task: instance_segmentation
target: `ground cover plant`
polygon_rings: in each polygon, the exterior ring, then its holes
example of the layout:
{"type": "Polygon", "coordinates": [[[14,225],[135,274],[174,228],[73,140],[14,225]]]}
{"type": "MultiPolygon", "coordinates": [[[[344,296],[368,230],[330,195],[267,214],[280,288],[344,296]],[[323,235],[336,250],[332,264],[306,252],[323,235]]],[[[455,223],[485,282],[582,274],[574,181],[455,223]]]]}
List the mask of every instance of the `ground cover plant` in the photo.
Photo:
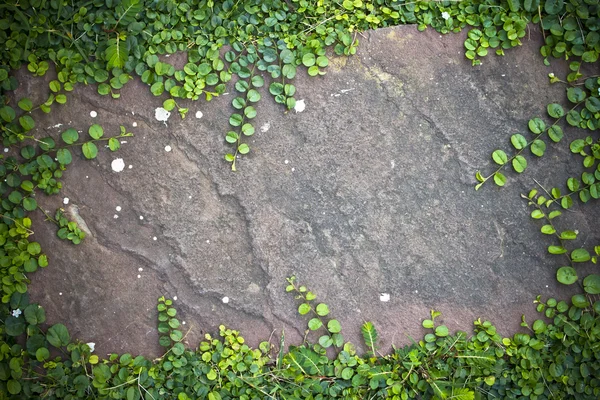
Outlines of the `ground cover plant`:
{"type": "MultiPolygon", "coordinates": [[[[585,249],[568,246],[579,234],[577,229],[560,229],[556,222],[562,210],[596,201],[600,195],[600,77],[582,75],[583,64],[597,65],[600,51],[600,6],[598,0],[420,1],[240,0],[236,1],[92,0],[86,2],[7,0],[0,7],[0,118],[3,142],[10,152],[1,159],[0,273],[2,280],[0,317],[0,398],[124,398],[128,399],[327,398],[430,398],[449,399],[510,398],[555,399],[600,397],[600,301],[600,275],[579,276],[578,264],[598,261],[600,246],[585,249]],[[284,352],[285,334],[275,343],[263,342],[257,350],[248,347],[239,333],[221,326],[217,338],[208,334],[195,350],[184,348],[184,335],[171,299],[157,300],[158,330],[166,354],[155,360],[123,354],[101,359],[94,353],[94,344],[76,342],[62,323],[46,327],[44,307],[28,302],[28,275],[53,262],[31,238],[33,229],[29,213],[42,212],[35,198],[60,193],[62,176],[75,157],[96,158],[99,144],[106,142],[110,151],[119,151],[119,138],[132,135],[122,126],[120,132],[105,133],[101,125],[67,128],[57,137],[36,137],[35,116],[68,103],[69,93],[79,84],[96,85],[98,94],[118,98],[120,89],[132,79],[141,79],[168,111],[176,110],[185,119],[187,100],[207,101],[233,87],[232,111],[224,140],[232,146],[224,161],[234,172],[250,149],[255,128],[253,122],[263,100],[258,89],[264,87],[284,112],[296,107],[294,77],[304,71],[311,76],[326,74],[330,55],[349,56],[355,54],[363,30],[413,23],[418,30],[435,29],[443,34],[468,29],[464,55],[475,66],[492,51],[501,56],[520,44],[530,24],[541,24],[545,37],[540,62],[567,59],[570,71],[566,77],[549,75],[550,82],[564,86],[568,103],[557,101],[547,105],[547,116],[531,116],[526,134],[518,133],[506,138],[511,150],[493,150],[492,159],[498,166],[487,174],[477,172],[478,190],[488,182],[504,187],[510,168],[518,175],[535,165],[535,158],[543,156],[548,145],[562,145],[566,125],[590,131],[587,137],[569,142],[569,149],[582,166],[581,175],[569,178],[565,187],[535,188],[523,196],[532,209],[531,218],[542,221],[541,232],[554,238],[547,251],[564,258],[555,275],[562,284],[579,284],[583,292],[567,301],[537,298],[535,304],[542,317],[532,323],[521,321],[529,333],[502,339],[489,321],[475,320],[473,334],[450,331],[435,321],[440,314],[434,310],[421,324],[430,332],[421,339],[388,355],[379,354],[377,328],[368,322],[361,327],[367,354],[357,354],[354,346],[343,339],[342,328],[325,303],[317,301],[317,295],[290,276],[285,289],[299,300],[298,313],[307,317],[307,341],[284,352]],[[39,104],[10,94],[19,85],[11,72],[23,66],[39,77],[54,69],[57,77],[50,82],[46,101],[39,104]],[[188,63],[179,71],[162,56],[184,50],[188,63]]],[[[78,244],[86,234],[59,209],[49,220],[57,224],[57,237],[78,244]]]]}

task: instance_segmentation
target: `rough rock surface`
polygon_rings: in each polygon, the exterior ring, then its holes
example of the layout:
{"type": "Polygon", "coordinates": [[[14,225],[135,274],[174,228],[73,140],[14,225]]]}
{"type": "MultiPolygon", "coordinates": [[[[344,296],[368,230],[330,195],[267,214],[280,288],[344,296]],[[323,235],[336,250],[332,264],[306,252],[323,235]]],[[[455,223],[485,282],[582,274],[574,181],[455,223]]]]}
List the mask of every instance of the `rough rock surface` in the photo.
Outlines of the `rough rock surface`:
{"type": "MultiPolygon", "coordinates": [[[[550,147],[542,160],[528,155],[531,168],[521,176],[508,172],[509,182],[503,190],[490,183],[475,193],[475,170],[492,171],[490,151],[509,147],[509,134],[525,131],[528,118],[545,115],[545,104],[566,98],[563,86],[549,84],[547,74],[565,66],[544,67],[538,50],[541,37],[535,26],[521,48],[507,51],[507,57],[488,56],[476,69],[463,56],[463,35],[440,36],[433,31],[419,32],[410,26],[365,33],[355,57],[333,59],[325,76],[309,79],[303,71],[296,80],[297,98],[307,104],[303,113],[286,113],[264,93],[255,122],[257,132],[249,141],[252,152],[238,161],[238,173],[232,173],[222,156],[229,150],[224,141],[233,93],[206,102],[184,103],[191,111],[182,121],[175,111],[165,123],[155,120],[155,109],[163,104],[137,79],[125,86],[118,101],[97,95],[95,87],[78,88],[64,105],[47,116],[36,115],[41,131],[57,136],[69,126],[85,132],[92,123],[100,123],[108,134],[117,134],[121,124],[134,133],[116,154],[101,150],[97,160],[90,162],[78,157],[65,175],[63,195],[39,200],[51,213],[68,197],[92,234],[78,247],[57,239],[54,225],[36,220],[35,236],[50,257],[51,266],[32,275],[31,297],[46,307],[49,323],[65,322],[74,338],[97,343],[98,353],[127,352],[158,356],[155,304],[159,295],[176,296],[180,319],[192,330],[186,338],[191,346],[221,323],[238,330],[254,345],[285,330],[288,344],[301,341],[306,321],[296,315],[297,301],[284,291],[286,277],[294,274],[330,306],[333,316],[341,321],[344,335],[359,345],[360,325],[369,319],[378,328],[384,350],[422,335],[421,321],[432,308],[443,312],[442,321],[452,329],[470,330],[474,318],[481,317],[496,323],[505,335],[517,330],[522,313],[535,317],[532,301],[537,294],[571,293],[556,284],[555,273],[562,260],[545,252],[550,240],[539,233],[539,224],[531,221],[520,194],[536,186],[534,179],[546,187],[562,185],[565,178],[581,169],[568,153],[568,140],[550,147]],[[112,172],[111,161],[122,157],[126,166],[123,172],[112,172]],[[386,303],[379,300],[383,292],[391,297],[386,303]]],[[[585,236],[588,247],[599,241],[597,205],[576,207],[567,221],[585,236]]],[[[38,79],[26,78],[16,96],[46,97],[46,86],[38,79]]],[[[567,139],[582,134],[566,130],[567,139]]]]}

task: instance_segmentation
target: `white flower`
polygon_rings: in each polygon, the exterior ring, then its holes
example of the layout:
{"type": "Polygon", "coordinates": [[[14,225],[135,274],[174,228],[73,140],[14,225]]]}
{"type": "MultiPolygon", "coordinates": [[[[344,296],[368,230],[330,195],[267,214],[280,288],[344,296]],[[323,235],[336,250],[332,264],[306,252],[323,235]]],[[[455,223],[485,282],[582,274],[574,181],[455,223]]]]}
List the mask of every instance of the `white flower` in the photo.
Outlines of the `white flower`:
{"type": "Polygon", "coordinates": [[[85,344],[89,347],[90,351],[90,352],[94,352],[95,348],[95,344],[94,342],[90,342],[85,344]]]}
{"type": "Polygon", "coordinates": [[[19,309],[17,309],[12,311],[12,316],[16,318],[18,318],[22,313],[23,312],[19,309]]]}
{"type": "Polygon", "coordinates": [[[112,171],[119,172],[123,171],[125,164],[122,158],[118,158],[114,160],[113,160],[111,164],[112,171]]]}
{"type": "Polygon", "coordinates": [[[444,20],[448,20],[450,18],[450,14],[447,12],[443,12],[442,15],[441,15],[444,20]]]}

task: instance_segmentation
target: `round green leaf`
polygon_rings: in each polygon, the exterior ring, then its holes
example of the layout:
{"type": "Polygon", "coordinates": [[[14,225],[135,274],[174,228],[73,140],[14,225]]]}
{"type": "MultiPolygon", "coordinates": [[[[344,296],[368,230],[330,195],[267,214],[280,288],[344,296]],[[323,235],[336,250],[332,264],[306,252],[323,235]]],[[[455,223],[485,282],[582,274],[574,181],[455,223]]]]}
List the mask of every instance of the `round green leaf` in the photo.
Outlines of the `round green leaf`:
{"type": "Polygon", "coordinates": [[[316,313],[320,316],[325,316],[329,314],[329,309],[327,305],[323,303],[321,303],[317,305],[316,309],[316,313]]]}
{"type": "Polygon", "coordinates": [[[57,157],[56,157],[59,163],[63,165],[67,165],[71,163],[72,161],[72,156],[71,152],[67,149],[66,148],[62,148],[57,151],[57,157]]]}
{"type": "Polygon", "coordinates": [[[26,197],[28,198],[23,199],[23,208],[28,211],[34,211],[36,208],[37,210],[37,204],[36,200],[30,197],[26,197]]]}
{"type": "Polygon", "coordinates": [[[40,362],[42,362],[46,360],[50,357],[50,354],[48,349],[44,347],[37,349],[36,354],[36,359],[40,362]]]}
{"type": "Polygon", "coordinates": [[[532,143],[531,148],[531,152],[535,155],[539,157],[543,156],[544,153],[546,149],[546,145],[544,141],[537,139],[532,143]]]}
{"type": "Polygon", "coordinates": [[[255,132],[255,128],[250,123],[246,123],[242,126],[241,130],[244,135],[249,136],[253,135],[255,132]]]}
{"type": "Polygon", "coordinates": [[[504,165],[507,162],[508,158],[505,152],[501,150],[497,150],[493,152],[492,157],[495,162],[500,165],[504,165]]]}
{"type": "Polygon", "coordinates": [[[544,121],[539,118],[534,118],[530,120],[529,119],[528,126],[530,130],[530,131],[534,133],[534,134],[538,134],[542,133],[545,129],[545,125],[544,121]]]}
{"type": "Polygon", "coordinates": [[[257,91],[253,89],[252,89],[248,91],[247,95],[247,99],[251,102],[255,103],[259,101],[261,98],[260,93],[257,91]]]}
{"type": "Polygon", "coordinates": [[[96,139],[96,140],[101,138],[103,135],[103,129],[100,125],[96,124],[94,124],[89,128],[88,132],[91,138],[96,139]]]}
{"type": "Polygon", "coordinates": [[[25,111],[31,111],[33,107],[32,101],[30,99],[26,98],[22,98],[18,103],[19,108],[20,108],[25,111]]]}
{"type": "Polygon", "coordinates": [[[565,115],[564,109],[563,108],[560,104],[554,103],[552,103],[547,106],[547,110],[549,115],[554,118],[559,118],[565,115]]]}
{"type": "Polygon", "coordinates": [[[527,141],[523,135],[519,134],[513,134],[511,137],[511,142],[514,147],[518,150],[520,150],[526,147],[527,145],[527,141]]]}
{"type": "Polygon", "coordinates": [[[448,328],[444,325],[441,325],[435,328],[435,335],[439,337],[444,337],[448,336],[449,332],[448,328]]]}
{"type": "Polygon", "coordinates": [[[247,118],[252,119],[256,117],[257,113],[254,107],[250,106],[249,106],[244,109],[244,114],[247,118]]]}
{"type": "Polygon", "coordinates": [[[303,56],[302,61],[303,65],[307,67],[310,67],[316,64],[316,58],[314,54],[312,53],[308,53],[303,56]]]}
{"type": "Polygon", "coordinates": [[[512,160],[512,165],[514,170],[518,173],[522,173],[527,167],[527,161],[523,156],[519,155],[512,160]]]}
{"type": "Polygon", "coordinates": [[[322,323],[320,319],[316,318],[312,318],[312,319],[308,321],[308,325],[309,329],[314,331],[315,330],[320,329],[318,328],[322,327],[322,323]]]}
{"type": "Polygon", "coordinates": [[[338,320],[332,319],[334,320],[330,320],[327,325],[327,328],[330,333],[337,333],[341,332],[341,325],[338,320]]]}
{"type": "Polygon", "coordinates": [[[238,146],[238,152],[241,154],[247,154],[250,150],[249,146],[247,144],[243,143],[238,146]]]}
{"type": "Polygon", "coordinates": [[[113,137],[111,137],[108,142],[109,149],[114,152],[115,151],[119,150],[121,145],[119,140],[113,137]]]}
{"type": "Polygon", "coordinates": [[[63,141],[67,144],[71,144],[75,143],[78,139],[79,138],[78,133],[75,129],[71,128],[69,128],[61,134],[61,137],[63,141]]]}
{"type": "Polygon", "coordinates": [[[504,186],[506,182],[506,178],[502,173],[498,172],[496,172],[493,177],[495,183],[499,186],[504,186]]]}
{"type": "Polygon", "coordinates": [[[556,275],[558,282],[559,282],[566,285],[570,285],[574,283],[578,280],[578,277],[575,269],[571,267],[565,266],[560,268],[559,268],[556,275]]]}
{"type": "Polygon", "coordinates": [[[87,159],[93,159],[97,156],[98,150],[96,145],[92,142],[87,142],[82,145],[82,151],[84,155],[87,159]]]}
{"type": "Polygon", "coordinates": [[[578,295],[574,295],[571,300],[574,306],[578,308],[584,308],[589,306],[590,304],[588,300],[585,295],[579,294],[578,295]]]}
{"type": "Polygon", "coordinates": [[[21,391],[21,385],[17,380],[11,379],[7,382],[6,386],[9,393],[15,395],[19,394],[21,391]]]}
{"type": "Polygon", "coordinates": [[[557,125],[552,125],[548,130],[548,134],[551,140],[557,143],[558,142],[565,136],[561,127],[557,125]]]}
{"type": "Polygon", "coordinates": [[[583,282],[586,293],[594,295],[600,294],[600,275],[594,274],[590,274],[585,278],[583,282]]]}

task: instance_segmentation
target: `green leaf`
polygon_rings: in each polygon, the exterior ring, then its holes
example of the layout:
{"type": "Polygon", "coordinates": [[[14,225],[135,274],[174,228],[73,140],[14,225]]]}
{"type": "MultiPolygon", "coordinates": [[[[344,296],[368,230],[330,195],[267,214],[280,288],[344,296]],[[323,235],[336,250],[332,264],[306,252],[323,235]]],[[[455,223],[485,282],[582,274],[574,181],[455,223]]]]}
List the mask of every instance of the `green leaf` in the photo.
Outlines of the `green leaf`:
{"type": "Polygon", "coordinates": [[[244,135],[249,136],[253,135],[255,132],[255,128],[250,123],[246,123],[242,126],[241,130],[244,135]]]}
{"type": "Polygon", "coordinates": [[[242,125],[243,119],[242,115],[233,113],[235,114],[230,115],[229,124],[235,127],[242,125]]]}
{"type": "Polygon", "coordinates": [[[119,140],[113,137],[111,137],[108,142],[109,149],[114,152],[115,151],[119,150],[121,145],[119,140]]]}
{"type": "Polygon", "coordinates": [[[581,248],[574,250],[571,254],[571,260],[574,262],[585,262],[590,261],[591,257],[589,253],[586,249],[581,248]]]}
{"type": "Polygon", "coordinates": [[[554,246],[554,245],[548,247],[548,253],[556,255],[565,254],[567,251],[564,247],[560,246],[554,246]]]}
{"type": "Polygon", "coordinates": [[[257,91],[253,89],[252,89],[248,91],[247,95],[247,99],[251,102],[255,103],[259,101],[261,98],[260,93],[257,91]]]}
{"type": "Polygon", "coordinates": [[[52,92],[56,93],[60,91],[61,89],[61,85],[59,81],[55,80],[54,80],[49,83],[49,87],[52,92]]]}
{"type": "Polygon", "coordinates": [[[25,308],[24,313],[25,320],[32,325],[38,325],[42,323],[46,320],[45,312],[43,308],[36,304],[30,304],[25,308]]]}
{"type": "Polygon", "coordinates": [[[98,150],[96,145],[92,142],[87,142],[82,145],[82,151],[84,155],[87,159],[93,159],[97,156],[98,150]]]}
{"type": "Polygon", "coordinates": [[[531,152],[535,155],[539,157],[543,156],[546,149],[546,145],[544,141],[537,139],[535,140],[534,140],[531,146],[531,152]]]}
{"type": "Polygon", "coordinates": [[[492,153],[492,157],[495,162],[500,165],[504,165],[507,161],[508,160],[507,156],[505,152],[501,150],[497,150],[492,153]]]}
{"type": "Polygon", "coordinates": [[[329,313],[329,309],[327,305],[323,303],[321,303],[317,305],[316,309],[316,313],[320,316],[327,316],[329,313]]]}
{"type": "Polygon", "coordinates": [[[19,122],[22,127],[25,131],[29,131],[33,129],[35,127],[35,123],[32,117],[28,115],[24,115],[19,118],[19,122]]]}
{"type": "Polygon", "coordinates": [[[249,146],[247,144],[243,143],[238,146],[238,152],[241,154],[247,154],[250,150],[249,146]]]}
{"type": "Polygon", "coordinates": [[[593,114],[600,112],[600,99],[597,97],[591,97],[586,100],[585,105],[588,110],[593,114]]]}
{"type": "Polygon", "coordinates": [[[584,289],[586,293],[594,295],[600,294],[600,275],[594,274],[589,274],[583,281],[584,289]]]}
{"type": "Polygon", "coordinates": [[[254,87],[258,88],[264,86],[264,79],[260,76],[258,75],[256,75],[252,77],[251,82],[254,87]]]}
{"type": "Polygon", "coordinates": [[[246,106],[246,102],[244,98],[240,97],[235,97],[232,102],[232,106],[237,109],[242,109],[246,106]]]}
{"type": "Polygon", "coordinates": [[[176,106],[176,103],[174,99],[166,99],[163,103],[163,108],[168,111],[172,111],[176,106]]]}
{"type": "Polygon", "coordinates": [[[32,110],[33,106],[32,102],[30,99],[26,98],[22,98],[18,103],[19,108],[27,112],[32,110]]]}
{"type": "Polygon", "coordinates": [[[257,113],[254,107],[250,106],[249,106],[244,109],[244,114],[248,119],[252,119],[256,117],[257,113]]]}
{"type": "Polygon", "coordinates": [[[576,104],[582,102],[586,97],[586,93],[581,88],[577,87],[571,87],[567,89],[567,97],[570,102],[574,104],[576,104]]]}
{"type": "Polygon", "coordinates": [[[528,126],[530,130],[530,131],[534,133],[534,134],[538,134],[542,133],[545,129],[545,125],[544,121],[539,118],[534,118],[530,120],[529,119],[528,126]]]}
{"type": "Polygon", "coordinates": [[[23,199],[23,208],[28,211],[33,211],[37,209],[37,204],[36,200],[30,197],[26,197],[28,198],[23,199]]]}
{"type": "Polygon", "coordinates": [[[555,228],[551,225],[548,224],[541,227],[541,231],[543,234],[547,234],[550,235],[556,233],[556,232],[555,228]]]}
{"type": "Polygon", "coordinates": [[[16,380],[12,379],[8,380],[8,381],[6,385],[7,389],[10,394],[15,395],[19,394],[21,391],[21,384],[16,380]]]}
{"type": "Polygon", "coordinates": [[[588,300],[585,295],[581,294],[577,294],[579,295],[574,295],[571,300],[574,306],[578,308],[584,308],[589,306],[590,304],[588,300]]]}
{"type": "Polygon", "coordinates": [[[563,131],[561,127],[557,125],[552,125],[548,130],[548,134],[551,140],[557,143],[558,142],[562,139],[564,135],[563,131]]]}
{"type": "Polygon", "coordinates": [[[552,103],[547,106],[547,110],[549,115],[554,118],[559,118],[565,115],[564,109],[563,108],[560,104],[554,103],[552,103]]]}
{"type": "Polygon", "coordinates": [[[0,108],[0,116],[5,122],[9,122],[13,121],[16,117],[15,110],[8,106],[3,106],[5,107],[0,108]]]}
{"type": "Polygon", "coordinates": [[[300,315],[304,315],[310,312],[311,310],[310,304],[304,303],[299,306],[298,311],[300,315]]]}
{"type": "Polygon", "coordinates": [[[306,53],[302,58],[302,62],[304,66],[309,67],[313,66],[316,62],[316,58],[314,54],[310,53],[306,53]]]}
{"type": "Polygon", "coordinates": [[[444,325],[441,325],[435,328],[435,335],[439,337],[444,337],[448,336],[449,332],[448,328],[444,325]]]}
{"type": "Polygon", "coordinates": [[[322,323],[320,319],[316,318],[313,318],[308,321],[308,328],[311,330],[317,330],[322,327],[323,324],[322,323]]]}
{"type": "Polygon", "coordinates": [[[330,333],[337,333],[341,332],[341,325],[338,320],[333,319],[329,321],[327,325],[327,328],[330,333]]]}
{"type": "Polygon", "coordinates": [[[49,328],[47,332],[46,337],[49,343],[53,346],[59,348],[62,346],[67,346],[70,342],[70,336],[66,327],[62,324],[56,324],[49,328]]]}
{"type": "Polygon", "coordinates": [[[500,172],[496,172],[493,177],[496,184],[496,185],[501,186],[501,187],[505,185],[506,181],[506,177],[501,173],[500,172]]]}
{"type": "Polygon", "coordinates": [[[372,356],[376,356],[376,351],[378,336],[377,330],[376,329],[372,322],[367,322],[362,325],[361,330],[364,341],[366,347],[369,348],[372,356]]]}
{"type": "Polygon", "coordinates": [[[67,144],[72,144],[76,142],[79,138],[78,133],[75,129],[71,128],[69,128],[61,134],[61,137],[63,141],[67,144]]]}
{"type": "Polygon", "coordinates": [[[67,165],[71,163],[72,161],[72,157],[71,153],[68,149],[64,148],[57,150],[57,152],[56,157],[59,163],[63,165],[67,165]]]}
{"type": "Polygon", "coordinates": [[[564,4],[563,0],[546,0],[544,6],[544,10],[545,10],[547,14],[554,15],[559,14],[562,10],[564,6],[564,4]]]}
{"type": "Polygon", "coordinates": [[[559,268],[556,275],[558,282],[559,282],[566,285],[570,285],[574,283],[578,280],[578,277],[576,272],[574,268],[566,266],[559,268]]]}
{"type": "Polygon", "coordinates": [[[101,126],[97,124],[93,124],[89,129],[88,132],[91,138],[96,139],[96,140],[101,138],[102,137],[104,132],[102,127],[101,126]]]}
{"type": "Polygon", "coordinates": [[[527,145],[527,141],[523,135],[519,134],[513,134],[511,137],[511,142],[514,147],[518,150],[520,150],[526,147],[527,145]]]}
{"type": "Polygon", "coordinates": [[[527,167],[527,160],[522,156],[518,155],[513,159],[512,163],[513,169],[518,173],[522,173],[527,167]]]}
{"type": "Polygon", "coordinates": [[[37,349],[36,354],[36,359],[40,362],[42,362],[46,360],[50,357],[50,353],[48,349],[44,347],[40,347],[42,348],[37,349]]]}

